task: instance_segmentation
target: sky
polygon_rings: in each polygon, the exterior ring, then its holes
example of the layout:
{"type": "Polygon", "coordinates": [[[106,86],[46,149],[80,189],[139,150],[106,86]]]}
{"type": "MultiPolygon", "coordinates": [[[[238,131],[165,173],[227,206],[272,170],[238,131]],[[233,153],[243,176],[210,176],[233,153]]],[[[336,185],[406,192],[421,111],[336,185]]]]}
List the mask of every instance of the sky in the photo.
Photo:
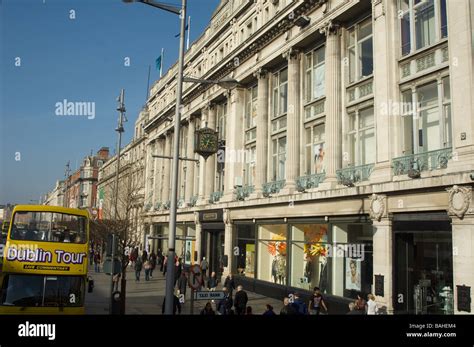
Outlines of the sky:
{"type": "MultiPolygon", "coordinates": [[[[102,147],[109,147],[112,155],[115,151],[117,134],[114,130],[116,126],[118,117],[116,100],[121,88],[125,88],[125,100],[127,121],[122,144],[127,144],[133,136],[134,123],[146,99],[148,74],[148,66],[151,65],[150,87],[160,74],[155,67],[155,61],[164,47],[163,73],[177,61],[179,44],[179,19],[176,15],[139,3],[126,4],[119,0],[0,0],[0,204],[13,203],[32,203],[53,189],[56,181],[64,178],[66,162],[70,161],[73,170],[79,167],[84,156],[95,153],[102,147]],[[69,115],[57,106],[64,101],[76,103],[86,102],[90,112],[84,112],[80,115],[69,115]]],[[[212,14],[221,0],[188,0],[188,13],[191,17],[190,42],[198,38],[209,23],[212,14]]],[[[164,0],[169,4],[180,5],[180,1],[164,0]]]]}

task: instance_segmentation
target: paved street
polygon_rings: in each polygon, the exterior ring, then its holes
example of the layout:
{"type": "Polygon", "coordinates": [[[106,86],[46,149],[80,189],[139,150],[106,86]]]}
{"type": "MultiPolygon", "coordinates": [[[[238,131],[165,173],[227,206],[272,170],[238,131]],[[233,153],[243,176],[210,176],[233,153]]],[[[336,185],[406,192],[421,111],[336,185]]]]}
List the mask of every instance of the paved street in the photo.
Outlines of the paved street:
{"type": "MultiPolygon", "coordinates": [[[[141,280],[138,282],[135,281],[134,273],[130,267],[127,276],[126,314],[136,314],[140,315],[147,314],[161,314],[162,310],[162,305],[165,289],[165,278],[160,271],[154,273],[154,277],[149,281],[144,281],[144,270],[141,274],[141,280]]],[[[89,270],[89,274],[94,280],[94,293],[86,293],[86,310],[87,314],[108,314],[110,291],[110,277],[102,273],[95,273],[92,267],[89,270]]],[[[247,291],[249,300],[247,305],[252,307],[254,314],[262,314],[265,310],[265,305],[270,304],[274,307],[274,311],[278,314],[283,305],[280,301],[247,291]]],[[[186,301],[182,308],[182,314],[190,314],[190,288],[186,293],[186,301]]],[[[199,314],[207,301],[195,301],[194,314],[199,314]]],[[[223,289],[220,283],[218,290],[223,289]]],[[[212,306],[215,310],[215,305],[212,306]]]]}

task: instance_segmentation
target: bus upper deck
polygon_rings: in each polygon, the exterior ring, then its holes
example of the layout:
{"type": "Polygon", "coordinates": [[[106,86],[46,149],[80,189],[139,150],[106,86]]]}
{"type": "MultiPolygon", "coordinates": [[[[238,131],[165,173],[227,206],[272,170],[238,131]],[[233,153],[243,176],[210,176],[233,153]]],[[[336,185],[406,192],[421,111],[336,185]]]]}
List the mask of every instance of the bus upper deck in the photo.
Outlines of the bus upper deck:
{"type": "Polygon", "coordinates": [[[88,235],[88,227],[89,215],[85,210],[39,205],[19,205],[14,208],[4,249],[2,273],[0,277],[0,313],[38,313],[42,314],[63,313],[80,314],[84,312],[84,303],[85,285],[87,273],[88,235]]]}

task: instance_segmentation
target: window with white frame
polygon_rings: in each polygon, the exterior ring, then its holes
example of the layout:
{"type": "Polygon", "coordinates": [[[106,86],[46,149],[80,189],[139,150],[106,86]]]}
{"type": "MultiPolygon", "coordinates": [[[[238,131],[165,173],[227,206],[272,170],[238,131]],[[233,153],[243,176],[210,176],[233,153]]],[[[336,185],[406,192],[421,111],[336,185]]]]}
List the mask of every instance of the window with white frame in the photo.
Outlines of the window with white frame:
{"type": "Polygon", "coordinates": [[[348,48],[347,46],[349,57],[349,82],[352,83],[373,74],[373,49],[372,26],[372,19],[369,18],[357,24],[349,30],[348,37],[348,48]]]}
{"type": "Polygon", "coordinates": [[[417,87],[402,91],[402,95],[403,103],[407,106],[402,116],[403,140],[403,152],[405,155],[436,150],[444,148],[448,148],[452,146],[451,102],[449,75],[447,76],[417,87]]]}
{"type": "Polygon", "coordinates": [[[256,138],[257,111],[258,91],[257,86],[254,86],[246,90],[245,121],[245,142],[254,141],[256,138]]]}
{"type": "Polygon", "coordinates": [[[324,118],[315,121],[310,123],[305,126],[305,174],[307,175],[320,173],[325,172],[325,165],[324,161],[325,153],[325,122],[324,118]]]}
{"type": "Polygon", "coordinates": [[[245,165],[244,180],[245,180],[244,184],[248,186],[250,186],[254,185],[256,172],[255,173],[256,167],[256,146],[257,145],[253,144],[251,145],[246,147],[245,156],[245,165]]]}
{"type": "Polygon", "coordinates": [[[272,139],[272,181],[284,180],[285,178],[286,149],[286,145],[287,141],[286,136],[283,136],[272,139]]]}
{"type": "Polygon", "coordinates": [[[401,44],[402,56],[431,45],[448,36],[446,0],[399,0],[399,12],[401,36],[401,44]]]}
{"type": "Polygon", "coordinates": [[[274,133],[284,129],[286,129],[286,117],[288,105],[288,70],[289,69],[285,68],[273,74],[272,81],[273,90],[272,97],[272,133],[274,133]]]}
{"type": "Polygon", "coordinates": [[[325,95],[325,47],[323,46],[312,51],[305,56],[305,101],[310,102],[316,100],[325,95]]]}
{"type": "Polygon", "coordinates": [[[352,166],[371,164],[375,162],[376,156],[375,131],[374,126],[374,110],[372,106],[364,109],[358,109],[348,114],[348,124],[347,139],[348,151],[347,160],[349,165],[352,166]]]}

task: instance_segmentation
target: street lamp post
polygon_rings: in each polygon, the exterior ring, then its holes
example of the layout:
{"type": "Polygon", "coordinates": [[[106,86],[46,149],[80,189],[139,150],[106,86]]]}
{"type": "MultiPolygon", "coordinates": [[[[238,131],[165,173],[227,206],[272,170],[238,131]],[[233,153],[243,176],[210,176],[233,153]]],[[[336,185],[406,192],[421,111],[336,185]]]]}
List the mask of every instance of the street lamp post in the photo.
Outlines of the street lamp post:
{"type": "Polygon", "coordinates": [[[175,267],[175,239],[176,229],[177,207],[177,200],[179,165],[179,143],[181,112],[183,75],[186,21],[186,8],[187,0],[182,0],[181,9],[174,6],[153,1],[154,0],[124,0],[122,1],[127,3],[136,2],[140,2],[179,15],[180,19],[180,36],[179,57],[177,81],[177,91],[174,130],[174,144],[172,174],[172,185],[169,228],[168,247],[168,255],[165,298],[167,299],[165,303],[165,314],[169,315],[173,314],[174,299],[175,267]]]}

